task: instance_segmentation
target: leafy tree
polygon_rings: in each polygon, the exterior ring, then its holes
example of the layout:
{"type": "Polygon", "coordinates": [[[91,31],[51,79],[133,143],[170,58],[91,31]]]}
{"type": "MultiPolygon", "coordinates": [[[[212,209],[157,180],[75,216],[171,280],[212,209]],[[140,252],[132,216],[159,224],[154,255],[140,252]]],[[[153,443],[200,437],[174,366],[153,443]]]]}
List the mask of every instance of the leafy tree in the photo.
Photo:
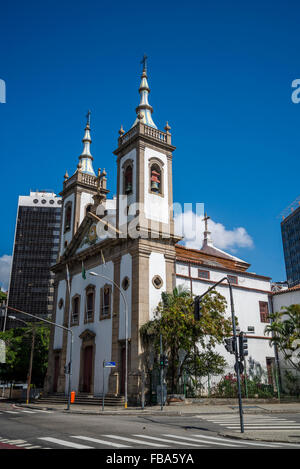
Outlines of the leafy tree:
{"type": "Polygon", "coordinates": [[[0,379],[9,382],[26,382],[28,373],[32,341],[33,326],[35,329],[35,340],[33,357],[32,374],[31,382],[38,387],[42,387],[47,368],[49,343],[50,332],[49,327],[35,323],[26,327],[10,329],[4,332],[0,332],[0,339],[4,340],[6,344],[6,364],[0,365],[0,379]]]}
{"type": "Polygon", "coordinates": [[[140,330],[141,338],[145,352],[145,356],[149,355],[152,348],[159,354],[160,333],[162,337],[164,352],[168,354],[169,363],[168,372],[172,393],[176,388],[178,380],[182,373],[186,363],[193,358],[196,348],[196,344],[200,344],[202,349],[210,350],[218,343],[222,343],[224,338],[230,335],[232,328],[231,320],[225,318],[226,301],[224,297],[216,291],[212,291],[204,297],[201,302],[201,316],[200,321],[195,321],[193,311],[193,299],[189,291],[183,289],[175,288],[172,293],[162,293],[162,300],[159,304],[156,310],[154,319],[142,326],[140,330]],[[185,350],[185,357],[180,361],[180,352],[185,350]]]}
{"type": "Polygon", "coordinates": [[[284,357],[291,366],[298,371],[300,371],[300,304],[295,304],[287,307],[282,307],[280,312],[271,313],[269,316],[271,321],[265,328],[265,334],[271,335],[270,346],[276,345],[278,349],[283,355],[284,357]]]}

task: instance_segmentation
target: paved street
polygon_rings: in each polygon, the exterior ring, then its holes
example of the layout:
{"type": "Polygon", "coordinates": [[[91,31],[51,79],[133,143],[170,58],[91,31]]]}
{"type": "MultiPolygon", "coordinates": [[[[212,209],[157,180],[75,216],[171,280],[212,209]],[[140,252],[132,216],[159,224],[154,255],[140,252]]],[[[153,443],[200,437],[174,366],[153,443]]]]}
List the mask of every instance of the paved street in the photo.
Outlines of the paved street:
{"type": "MultiPolygon", "coordinates": [[[[28,408],[2,402],[0,406],[0,448],[39,449],[149,449],[189,450],[208,449],[285,449],[300,448],[300,444],[275,441],[266,441],[244,440],[221,435],[219,431],[226,430],[239,433],[239,418],[237,412],[218,414],[211,414],[187,413],[170,415],[166,414],[156,415],[138,413],[119,415],[68,413],[58,410],[47,410],[39,408],[28,408]]],[[[278,414],[274,415],[254,414],[245,416],[245,427],[250,428],[266,429],[274,431],[287,430],[300,431],[300,414],[288,415],[278,414]]]]}

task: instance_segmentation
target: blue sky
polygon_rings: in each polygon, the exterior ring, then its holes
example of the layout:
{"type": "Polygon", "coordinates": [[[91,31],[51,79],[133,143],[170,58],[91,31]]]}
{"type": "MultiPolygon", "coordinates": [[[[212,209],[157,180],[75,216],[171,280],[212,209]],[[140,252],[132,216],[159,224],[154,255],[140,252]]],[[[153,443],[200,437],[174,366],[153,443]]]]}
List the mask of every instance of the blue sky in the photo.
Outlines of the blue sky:
{"type": "Polygon", "coordinates": [[[81,152],[86,110],[91,109],[94,167],[105,167],[112,196],[116,190],[116,159],[112,152],[116,147],[120,124],[128,131],[135,119],[135,108],[139,102],[140,60],[145,52],[148,56],[148,72],[154,121],[161,130],[168,119],[176,149],[173,162],[174,201],[185,203],[202,202],[215,223],[221,224],[227,234],[242,226],[253,243],[243,248],[238,240],[227,247],[251,264],[251,271],[270,276],[276,281],[286,279],[280,229],[280,214],[299,194],[299,165],[300,143],[299,134],[300,106],[291,101],[292,81],[300,77],[299,52],[299,3],[283,1],[223,2],[172,1],[144,3],[139,2],[59,1],[48,2],[22,1],[4,2],[1,7],[0,32],[1,49],[0,78],[6,81],[7,103],[0,105],[2,219],[0,257],[11,255],[13,242],[18,194],[27,195],[31,189],[61,190],[64,172],[74,173],[81,152]]]}

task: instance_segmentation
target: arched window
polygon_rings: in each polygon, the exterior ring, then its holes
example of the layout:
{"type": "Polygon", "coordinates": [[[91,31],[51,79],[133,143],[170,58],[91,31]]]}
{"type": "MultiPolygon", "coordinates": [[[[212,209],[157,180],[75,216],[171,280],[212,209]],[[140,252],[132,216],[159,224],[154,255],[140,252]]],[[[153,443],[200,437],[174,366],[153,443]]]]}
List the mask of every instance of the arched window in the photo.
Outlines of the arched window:
{"type": "Polygon", "coordinates": [[[151,165],[150,174],[150,191],[153,193],[161,194],[162,192],[162,172],[160,166],[155,163],[151,165]]]}
{"type": "Polygon", "coordinates": [[[73,297],[72,304],[72,325],[79,324],[80,306],[80,297],[81,296],[77,295],[73,297]]]}
{"type": "Polygon", "coordinates": [[[70,230],[71,228],[71,223],[72,209],[72,205],[73,204],[69,203],[66,205],[65,212],[65,219],[64,230],[65,232],[70,230]]]}
{"type": "Polygon", "coordinates": [[[128,165],[125,170],[124,175],[124,192],[127,196],[128,195],[132,193],[132,178],[133,174],[132,165],[128,165]]]}
{"type": "Polygon", "coordinates": [[[112,290],[111,285],[107,284],[101,288],[100,293],[100,320],[110,318],[111,312],[111,294],[112,290]]]}
{"type": "Polygon", "coordinates": [[[85,322],[92,322],[94,321],[94,317],[95,297],[95,286],[91,285],[86,288],[86,299],[85,318],[85,322]]]}

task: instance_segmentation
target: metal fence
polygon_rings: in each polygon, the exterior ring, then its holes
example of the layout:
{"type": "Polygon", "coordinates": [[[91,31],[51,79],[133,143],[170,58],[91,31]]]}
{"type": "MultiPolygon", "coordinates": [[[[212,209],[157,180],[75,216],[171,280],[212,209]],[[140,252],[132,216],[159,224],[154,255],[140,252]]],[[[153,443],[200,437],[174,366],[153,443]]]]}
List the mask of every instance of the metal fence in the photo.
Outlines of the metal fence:
{"type": "MultiPolygon", "coordinates": [[[[300,398],[300,373],[291,368],[287,368],[278,370],[275,366],[264,368],[261,366],[256,366],[258,367],[246,369],[241,376],[241,389],[243,398],[275,398],[282,399],[287,397],[300,398]]],[[[235,398],[237,395],[237,378],[235,373],[233,367],[227,367],[224,371],[222,375],[217,375],[194,376],[185,371],[182,374],[177,380],[176,386],[171,389],[170,379],[165,375],[165,379],[167,386],[168,395],[173,394],[181,395],[187,398],[199,398],[203,397],[218,398],[235,398]]],[[[154,369],[148,376],[151,402],[155,402],[156,398],[156,390],[160,383],[159,369],[154,369]]]]}

